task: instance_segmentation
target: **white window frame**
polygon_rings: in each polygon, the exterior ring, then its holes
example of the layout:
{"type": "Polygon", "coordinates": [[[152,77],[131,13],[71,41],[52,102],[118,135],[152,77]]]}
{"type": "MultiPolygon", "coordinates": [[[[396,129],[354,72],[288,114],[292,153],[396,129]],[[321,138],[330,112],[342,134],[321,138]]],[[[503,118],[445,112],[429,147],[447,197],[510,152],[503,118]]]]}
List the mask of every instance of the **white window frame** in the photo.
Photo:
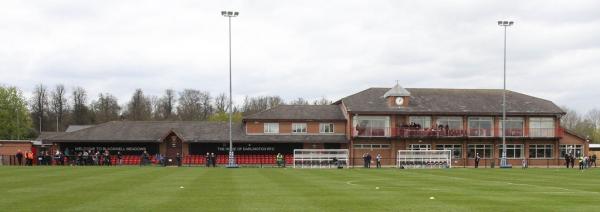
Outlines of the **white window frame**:
{"type": "Polygon", "coordinates": [[[436,127],[440,128],[439,127],[439,125],[443,125],[445,127],[447,124],[449,127],[449,129],[454,130],[462,130],[464,127],[463,122],[463,118],[459,116],[439,116],[441,117],[437,117],[436,123],[436,127]],[[459,128],[455,128],[452,124],[449,124],[454,122],[454,123],[457,122],[460,124],[458,124],[459,128]]]}
{"type": "Polygon", "coordinates": [[[530,144],[529,147],[529,158],[532,159],[553,159],[554,157],[554,145],[552,144],[530,144]],[[537,152],[539,150],[544,150],[544,157],[538,157],[537,152]],[[550,150],[550,156],[549,158],[546,154],[546,152],[549,148],[550,150]],[[531,154],[532,150],[536,153],[533,155],[531,154]]]}
{"type": "Polygon", "coordinates": [[[416,123],[420,125],[422,129],[428,129],[432,127],[432,120],[431,116],[409,116],[409,123],[416,123]]]}
{"type": "Polygon", "coordinates": [[[431,150],[431,144],[409,144],[409,146],[407,150],[431,150]]]}
{"type": "Polygon", "coordinates": [[[319,123],[319,133],[335,133],[335,124],[333,123],[319,123]],[[328,132],[324,129],[327,129],[324,127],[329,125],[330,127],[331,132],[328,132]]]}
{"type": "Polygon", "coordinates": [[[267,123],[264,123],[263,133],[264,132],[266,134],[275,134],[279,133],[279,123],[271,122],[267,123]],[[272,127],[274,128],[271,128],[272,127]]]}
{"type": "Polygon", "coordinates": [[[553,117],[530,117],[529,120],[529,137],[555,137],[555,121],[553,117]]]}
{"type": "Polygon", "coordinates": [[[293,135],[294,134],[306,134],[307,132],[307,123],[292,123],[291,127],[293,135]]]}
{"type": "Polygon", "coordinates": [[[468,120],[468,126],[469,130],[468,135],[470,137],[493,137],[494,135],[494,121],[493,117],[469,117],[468,120]],[[482,125],[478,122],[483,122],[484,121],[489,121],[490,125],[489,134],[488,136],[487,131],[482,131],[480,130],[480,134],[479,132],[478,135],[472,135],[472,130],[474,129],[486,129],[479,127],[482,125]],[[476,126],[472,125],[472,121],[475,122],[477,122],[477,125],[476,126]],[[483,136],[481,132],[485,132],[485,134],[483,134],[483,136]]]}
{"type": "MultiPolygon", "coordinates": [[[[507,117],[505,122],[510,126],[511,123],[521,122],[521,126],[520,131],[521,129],[521,135],[517,135],[507,134],[506,137],[521,137],[525,136],[525,132],[524,134],[525,128],[525,119],[522,117],[507,117]]],[[[504,129],[503,122],[501,119],[499,122],[499,136],[502,136],[504,132],[504,129]]],[[[517,128],[506,128],[509,129],[519,129],[517,128]]]]}
{"type": "MultiPolygon", "coordinates": [[[[389,137],[390,135],[390,116],[354,116],[353,119],[353,124],[352,126],[356,132],[356,126],[362,121],[369,121],[370,124],[374,121],[382,122],[383,124],[384,135],[383,136],[363,135],[366,137],[389,137]]],[[[376,127],[370,126],[366,126],[372,129],[376,127]]]]}
{"type": "Polygon", "coordinates": [[[467,147],[467,155],[468,159],[474,159],[474,157],[478,150],[482,150],[482,151],[484,154],[480,154],[480,158],[483,159],[491,159],[494,150],[493,148],[493,144],[468,144],[467,147]],[[473,150],[474,155],[469,155],[472,149],[473,150]],[[485,154],[486,152],[486,150],[489,150],[489,155],[485,154]]]}
{"type": "MultiPolygon", "coordinates": [[[[506,147],[507,153],[507,159],[523,159],[524,157],[524,145],[522,144],[505,144],[508,146],[506,147]],[[516,150],[518,150],[520,151],[520,155],[516,155],[516,150]],[[509,154],[509,152],[511,149],[513,154],[509,154]]],[[[498,155],[501,156],[502,154],[503,147],[502,144],[499,144],[498,147],[499,150],[498,155]]]]}
{"type": "Polygon", "coordinates": [[[463,153],[462,144],[436,144],[436,150],[451,150],[452,156],[454,158],[462,158],[463,153]],[[459,156],[454,155],[455,151],[459,151],[459,156]]]}
{"type": "Polygon", "coordinates": [[[390,149],[391,147],[391,145],[389,144],[354,144],[354,148],[357,149],[390,149]]]}
{"type": "Polygon", "coordinates": [[[568,154],[567,150],[571,151],[571,153],[575,154],[575,157],[579,157],[580,155],[584,154],[583,149],[583,145],[577,144],[560,144],[559,147],[559,157],[564,160],[564,156],[567,152],[568,154]]]}

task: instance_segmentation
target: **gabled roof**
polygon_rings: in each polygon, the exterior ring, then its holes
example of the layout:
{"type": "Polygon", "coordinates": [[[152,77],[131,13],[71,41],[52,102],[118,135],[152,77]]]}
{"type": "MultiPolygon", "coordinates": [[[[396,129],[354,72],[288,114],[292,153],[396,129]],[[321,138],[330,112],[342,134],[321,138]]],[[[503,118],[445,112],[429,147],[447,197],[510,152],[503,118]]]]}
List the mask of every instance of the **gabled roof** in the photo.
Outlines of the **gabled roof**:
{"type": "Polygon", "coordinates": [[[402,87],[398,84],[395,85],[395,86],[386,92],[383,96],[385,98],[390,97],[388,96],[397,97],[401,97],[410,96],[411,94],[410,92],[402,87]]]}
{"type": "Polygon", "coordinates": [[[346,120],[339,106],[337,105],[280,105],[273,108],[257,113],[244,117],[244,120],[346,120]]]}
{"type": "Polygon", "coordinates": [[[65,131],[66,132],[70,132],[77,131],[79,130],[88,128],[93,126],[95,125],[69,125],[65,131]]]}
{"type": "MultiPolygon", "coordinates": [[[[502,108],[502,96],[503,90],[499,89],[447,89],[425,88],[406,88],[411,94],[408,106],[404,107],[393,107],[388,104],[383,96],[391,88],[370,88],[344,98],[334,103],[339,105],[342,101],[349,112],[376,113],[421,114],[471,114],[469,115],[481,114],[494,115],[501,114],[502,108]]],[[[507,114],[553,115],[564,114],[562,110],[552,102],[547,100],[512,91],[507,91],[507,114]]]]}
{"type": "MultiPolygon", "coordinates": [[[[161,142],[167,134],[173,132],[186,142],[201,142],[205,143],[216,142],[229,142],[229,122],[186,121],[112,121],[88,128],[47,138],[43,142],[161,142]]],[[[254,143],[273,142],[296,142],[300,143],[304,142],[341,143],[346,142],[345,135],[246,135],[242,123],[233,123],[232,132],[232,140],[235,142],[250,142],[254,143]]]]}

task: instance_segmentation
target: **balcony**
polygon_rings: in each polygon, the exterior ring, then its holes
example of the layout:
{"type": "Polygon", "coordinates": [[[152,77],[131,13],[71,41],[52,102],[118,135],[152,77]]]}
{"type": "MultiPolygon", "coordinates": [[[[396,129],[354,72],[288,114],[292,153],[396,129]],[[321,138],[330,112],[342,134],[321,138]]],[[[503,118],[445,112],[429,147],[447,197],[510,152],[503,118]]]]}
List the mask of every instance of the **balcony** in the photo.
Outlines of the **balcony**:
{"type": "MultiPolygon", "coordinates": [[[[354,127],[352,133],[352,137],[382,137],[405,138],[441,138],[445,137],[449,138],[464,137],[502,137],[502,129],[496,128],[470,128],[466,130],[464,129],[426,129],[408,128],[402,127],[398,128],[380,127],[354,127]]],[[[524,129],[519,128],[513,129],[508,128],[505,129],[506,137],[517,137],[540,138],[547,138],[562,137],[563,133],[563,128],[546,128],[524,129]]]]}

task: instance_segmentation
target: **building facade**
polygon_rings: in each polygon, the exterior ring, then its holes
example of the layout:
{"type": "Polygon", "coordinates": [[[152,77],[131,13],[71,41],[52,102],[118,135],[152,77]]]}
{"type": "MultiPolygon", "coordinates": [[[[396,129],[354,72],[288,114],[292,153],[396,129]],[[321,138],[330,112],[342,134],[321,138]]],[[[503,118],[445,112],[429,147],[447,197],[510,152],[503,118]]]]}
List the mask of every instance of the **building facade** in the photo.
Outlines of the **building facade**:
{"type": "MultiPolygon", "coordinates": [[[[588,154],[588,143],[586,139],[560,128],[560,118],[565,114],[560,108],[550,101],[507,90],[507,113],[506,128],[502,123],[502,90],[492,89],[429,89],[421,88],[405,89],[398,85],[392,88],[370,88],[339,100],[330,105],[283,105],[244,117],[241,123],[235,123],[232,132],[235,152],[242,157],[249,155],[273,155],[280,153],[290,156],[294,149],[349,149],[352,164],[359,165],[363,164],[362,155],[368,153],[374,156],[381,153],[384,165],[393,165],[398,150],[452,150],[454,166],[473,166],[476,153],[488,164],[498,164],[502,149],[502,133],[506,138],[507,157],[510,164],[520,164],[523,159],[527,159],[530,165],[562,165],[566,153],[588,154]]],[[[62,150],[81,151],[87,149],[107,149],[112,152],[121,151],[127,154],[139,154],[141,150],[173,157],[178,153],[185,156],[203,155],[208,152],[213,152],[225,159],[229,149],[228,124],[223,122],[146,122],[120,121],[106,123],[65,133],[44,139],[43,143],[49,143],[62,150]]]]}

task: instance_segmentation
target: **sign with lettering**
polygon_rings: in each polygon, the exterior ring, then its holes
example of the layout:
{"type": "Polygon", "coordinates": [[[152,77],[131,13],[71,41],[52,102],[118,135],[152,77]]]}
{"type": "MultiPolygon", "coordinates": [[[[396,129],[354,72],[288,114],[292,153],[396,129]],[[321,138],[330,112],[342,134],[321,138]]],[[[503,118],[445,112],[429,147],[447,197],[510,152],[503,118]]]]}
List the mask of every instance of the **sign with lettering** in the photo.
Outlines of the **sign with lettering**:
{"type": "Polygon", "coordinates": [[[63,152],[67,149],[69,150],[69,154],[76,154],[83,151],[98,151],[103,152],[107,150],[112,154],[117,154],[117,152],[121,152],[124,155],[137,155],[141,154],[145,151],[152,155],[158,153],[158,143],[60,143],[60,148],[63,152]]]}
{"type": "MultiPolygon", "coordinates": [[[[286,154],[293,154],[293,149],[302,149],[302,144],[294,143],[234,143],[233,150],[236,154],[275,154],[279,153],[286,154]]],[[[190,154],[200,155],[204,155],[208,152],[219,154],[228,154],[229,150],[229,143],[190,143],[190,154]]]]}

